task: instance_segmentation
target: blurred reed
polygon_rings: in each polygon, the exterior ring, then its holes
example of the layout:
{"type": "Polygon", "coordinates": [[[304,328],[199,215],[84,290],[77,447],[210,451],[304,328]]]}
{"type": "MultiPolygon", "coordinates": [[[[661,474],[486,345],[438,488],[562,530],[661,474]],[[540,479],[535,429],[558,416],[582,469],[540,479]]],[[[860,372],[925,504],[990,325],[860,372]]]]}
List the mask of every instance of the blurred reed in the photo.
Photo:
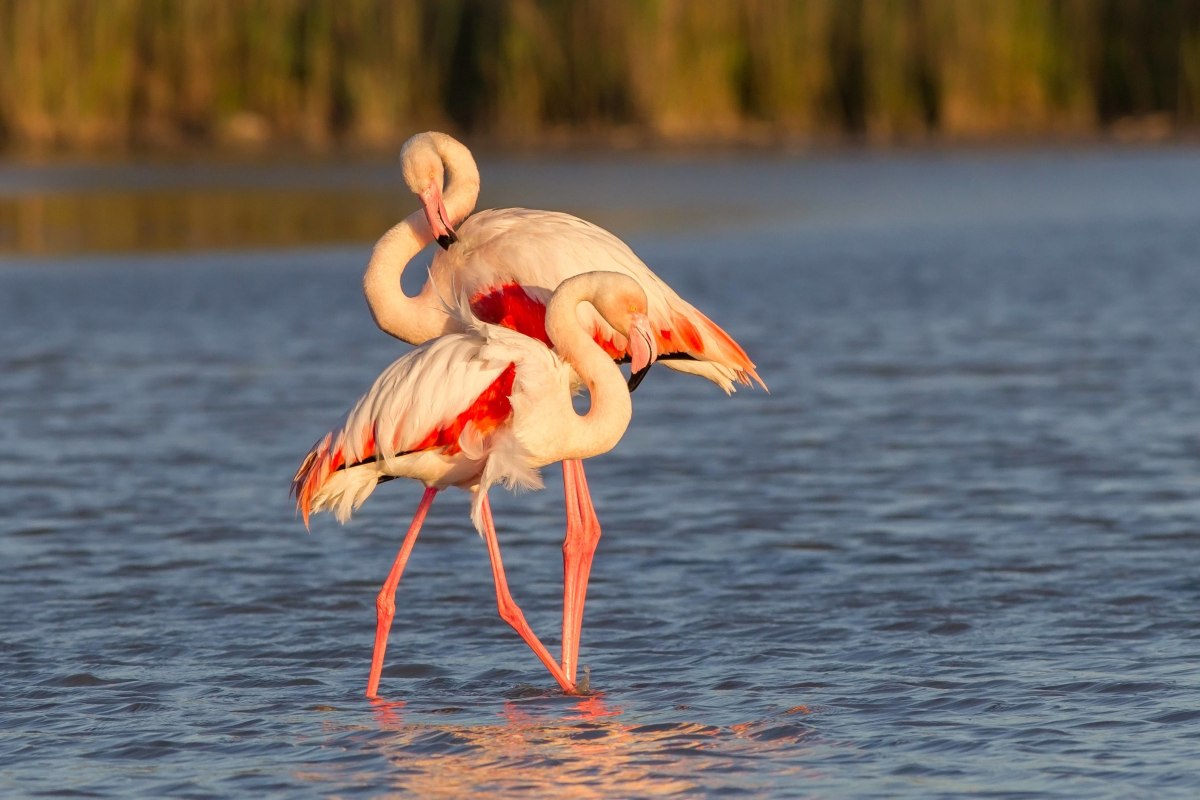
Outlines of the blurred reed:
{"type": "Polygon", "coordinates": [[[306,147],[392,147],[416,129],[437,126],[510,141],[552,137],[630,137],[640,141],[910,140],[1087,135],[1102,132],[1165,136],[1200,124],[1200,0],[511,0],[0,0],[0,145],[68,149],[289,143],[306,147]]]}

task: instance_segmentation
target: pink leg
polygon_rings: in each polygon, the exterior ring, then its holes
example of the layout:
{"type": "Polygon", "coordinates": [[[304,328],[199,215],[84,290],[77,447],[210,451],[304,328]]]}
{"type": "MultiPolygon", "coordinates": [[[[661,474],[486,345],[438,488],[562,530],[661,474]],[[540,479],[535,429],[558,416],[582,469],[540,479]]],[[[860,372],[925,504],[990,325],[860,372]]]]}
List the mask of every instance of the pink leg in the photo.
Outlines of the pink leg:
{"type": "Polygon", "coordinates": [[[567,530],[563,545],[564,585],[563,616],[563,670],[570,681],[575,682],[584,608],[593,557],[601,535],[601,530],[591,499],[582,463],[578,460],[563,461],[564,488],[567,522],[567,530]]]}
{"type": "Polygon", "coordinates": [[[371,669],[366,694],[370,698],[377,698],[377,690],[381,675],[388,636],[394,616],[396,590],[418,534],[438,489],[427,487],[396,558],[376,600],[377,622],[376,634],[371,669]]]}
{"type": "Polygon", "coordinates": [[[575,691],[574,683],[566,678],[560,665],[556,663],[547,650],[528,625],[520,609],[512,598],[507,583],[488,499],[485,495],[482,502],[482,514],[485,527],[484,531],[496,589],[498,607],[501,618],[512,626],[548,669],[564,691],[569,694],[575,691]]]}

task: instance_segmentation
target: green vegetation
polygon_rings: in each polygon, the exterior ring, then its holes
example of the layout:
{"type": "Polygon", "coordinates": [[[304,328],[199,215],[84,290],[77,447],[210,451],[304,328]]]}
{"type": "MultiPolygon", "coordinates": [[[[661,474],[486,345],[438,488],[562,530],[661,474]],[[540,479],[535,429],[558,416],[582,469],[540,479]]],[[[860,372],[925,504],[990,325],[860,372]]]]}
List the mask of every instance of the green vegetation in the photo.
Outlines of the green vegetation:
{"type": "Polygon", "coordinates": [[[391,147],[417,129],[438,127],[513,140],[602,136],[654,140],[834,140],[847,136],[883,141],[1089,134],[1111,130],[1157,136],[1200,126],[1200,0],[501,0],[0,0],[0,144],[12,147],[91,148],[290,143],[318,149],[332,146],[391,147]]]}

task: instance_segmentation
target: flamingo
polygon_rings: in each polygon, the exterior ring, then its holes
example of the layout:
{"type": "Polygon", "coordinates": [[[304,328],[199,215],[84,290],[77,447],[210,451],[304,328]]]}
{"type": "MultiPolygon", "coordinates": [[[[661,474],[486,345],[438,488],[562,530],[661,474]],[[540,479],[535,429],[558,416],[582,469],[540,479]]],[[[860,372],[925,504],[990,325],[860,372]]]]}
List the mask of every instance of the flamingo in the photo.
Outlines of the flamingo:
{"type": "MultiPolygon", "coordinates": [[[[429,131],[410,137],[400,152],[405,185],[420,199],[422,207],[385,233],[376,244],[364,275],[364,293],[377,326],[391,335],[415,345],[459,327],[443,299],[466,294],[473,312],[480,319],[524,332],[549,344],[542,323],[547,298],[561,282],[572,275],[594,270],[619,272],[638,280],[648,297],[649,315],[663,364],[673,369],[707,378],[729,393],[740,383],[765,386],[745,352],[727,333],[684,300],[646,266],[623,241],[608,231],[567,213],[516,208],[486,210],[472,215],[481,186],[478,169],[469,149],[449,135],[429,131]],[[435,239],[442,248],[432,260],[427,281],[414,298],[399,291],[401,273],[416,254],[435,239]]],[[[612,330],[593,314],[586,316],[598,341],[617,358],[627,358],[612,330]]]]}
{"type": "Polygon", "coordinates": [[[293,480],[292,492],[307,527],[310,514],[328,510],[344,523],[381,482],[402,476],[424,482],[425,492],[390,571],[376,599],[377,627],[366,696],[376,698],[392,619],[398,583],[426,515],[438,490],[455,485],[473,493],[471,519],[487,544],[500,616],[519,633],[566,693],[576,693],[575,679],[553,658],[528,625],[508,589],[487,494],[497,481],[512,487],[541,488],[538,468],[560,460],[579,460],[609,451],[625,432],[633,411],[622,371],[579,323],[578,312],[585,302],[627,340],[634,369],[645,369],[655,359],[655,338],[646,316],[647,297],[636,281],[619,274],[592,271],[562,282],[547,304],[545,326],[554,350],[523,334],[478,320],[470,321],[466,330],[434,338],[391,364],[350,411],[342,427],[319,440],[304,459],[293,480]],[[573,376],[578,376],[590,394],[590,410],[579,416],[571,402],[573,376]]]}
{"type": "MultiPolygon", "coordinates": [[[[460,327],[442,299],[466,295],[472,312],[480,319],[517,330],[551,345],[544,321],[547,301],[556,287],[573,275],[596,269],[628,275],[639,283],[648,297],[648,316],[660,361],[672,369],[705,377],[730,394],[738,383],[766,387],[743,349],[723,330],[677,294],[611,232],[566,213],[515,208],[490,210],[471,215],[478,199],[481,178],[469,149],[446,133],[428,132],[412,136],[401,149],[402,172],[406,184],[423,206],[384,234],[377,242],[363,278],[365,296],[376,324],[385,332],[415,345],[460,327]],[[442,248],[432,260],[427,281],[417,295],[409,298],[400,288],[400,276],[413,257],[435,239],[442,248]]],[[[562,463],[567,524],[564,542],[563,667],[574,681],[584,605],[592,561],[601,533],[581,463],[567,458],[562,463]]],[[[616,360],[630,358],[629,343],[590,308],[579,310],[594,339],[616,360]]],[[[641,381],[645,370],[632,371],[630,391],[641,381]]]]}

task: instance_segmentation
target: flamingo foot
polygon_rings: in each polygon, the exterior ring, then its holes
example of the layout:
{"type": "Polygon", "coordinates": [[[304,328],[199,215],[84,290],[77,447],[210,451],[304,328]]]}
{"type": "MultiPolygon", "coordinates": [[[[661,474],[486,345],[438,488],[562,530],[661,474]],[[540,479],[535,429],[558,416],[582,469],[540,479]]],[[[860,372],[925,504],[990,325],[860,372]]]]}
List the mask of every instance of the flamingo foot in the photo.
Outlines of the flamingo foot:
{"type": "Polygon", "coordinates": [[[590,666],[584,665],[583,670],[584,674],[583,679],[576,684],[577,693],[583,695],[590,694],[590,666]]]}

